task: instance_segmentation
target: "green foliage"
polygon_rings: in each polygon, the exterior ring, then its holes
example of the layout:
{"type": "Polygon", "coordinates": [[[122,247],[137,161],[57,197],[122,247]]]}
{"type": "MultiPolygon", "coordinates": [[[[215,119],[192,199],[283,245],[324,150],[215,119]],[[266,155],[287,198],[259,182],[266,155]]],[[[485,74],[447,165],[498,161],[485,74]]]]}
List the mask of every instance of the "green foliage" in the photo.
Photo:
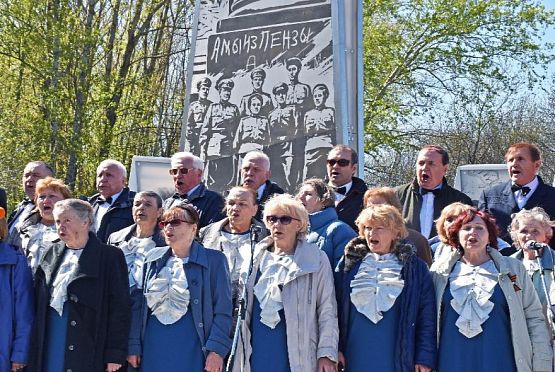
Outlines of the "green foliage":
{"type": "Polygon", "coordinates": [[[422,128],[419,117],[429,120],[428,110],[455,102],[472,104],[479,103],[479,99],[467,92],[478,90],[494,99],[497,92],[509,93],[534,84],[542,78],[537,69],[553,58],[552,44],[542,45],[541,38],[544,28],[555,25],[555,14],[532,0],[364,0],[364,48],[365,118],[366,150],[370,152],[377,151],[381,147],[401,148],[411,144],[422,128]],[[515,85],[515,76],[522,77],[515,85]]]}
{"type": "Polygon", "coordinates": [[[75,188],[75,195],[88,195],[94,192],[94,177],[96,165],[104,158],[113,157],[129,165],[132,155],[167,155],[177,149],[181,124],[180,117],[185,94],[183,65],[188,52],[189,29],[194,6],[189,0],[176,1],[164,0],[155,1],[87,0],[76,2],[65,0],[7,0],[0,2],[0,89],[0,136],[1,186],[7,187],[11,206],[22,197],[20,178],[23,167],[30,160],[44,160],[52,164],[57,175],[75,188]]]}

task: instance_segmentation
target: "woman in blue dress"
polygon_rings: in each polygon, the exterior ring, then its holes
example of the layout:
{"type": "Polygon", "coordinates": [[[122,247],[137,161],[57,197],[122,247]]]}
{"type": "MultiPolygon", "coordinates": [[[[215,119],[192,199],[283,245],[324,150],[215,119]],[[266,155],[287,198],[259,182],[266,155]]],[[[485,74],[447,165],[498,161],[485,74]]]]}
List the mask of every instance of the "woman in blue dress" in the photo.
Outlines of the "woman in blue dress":
{"type": "Polygon", "coordinates": [[[129,295],[126,266],[122,252],[116,248],[102,243],[90,230],[93,220],[93,211],[88,202],[75,199],[63,199],[54,205],[53,214],[57,231],[61,241],[54,244],[42,255],[35,274],[35,287],[36,313],[29,364],[26,371],[33,372],[88,371],[92,372],[105,371],[111,372],[119,370],[126,361],[130,318],[129,295]]]}
{"type": "Polygon", "coordinates": [[[400,212],[393,206],[383,204],[370,206],[362,211],[356,221],[360,234],[346,246],[345,254],[336,271],[336,287],[339,306],[340,344],[340,362],[348,372],[378,371],[413,372],[428,372],[435,368],[436,356],[436,314],[432,281],[426,263],[416,256],[412,246],[399,243],[408,234],[400,212]]]}
{"type": "Polygon", "coordinates": [[[540,302],[523,265],[517,259],[502,256],[497,250],[497,228],[494,219],[487,213],[472,208],[461,213],[448,229],[448,245],[454,248],[449,252],[442,254],[432,267],[433,277],[437,300],[439,341],[438,371],[460,372],[467,371],[479,372],[492,371],[551,371],[552,352],[540,302]]]}
{"type": "Polygon", "coordinates": [[[305,372],[309,371],[332,372],[336,370],[338,334],[335,297],[332,272],[327,256],[315,245],[307,242],[304,237],[308,223],[308,215],[302,204],[289,194],[274,195],[264,206],[264,222],[271,234],[256,246],[253,268],[247,283],[247,311],[241,331],[241,341],[234,359],[233,371],[305,372]]]}
{"type": "Polygon", "coordinates": [[[343,255],[346,244],[358,234],[347,224],[339,220],[335,207],[335,194],[332,188],[321,179],[313,178],[304,181],[299,190],[296,197],[302,203],[309,214],[309,221],[310,225],[307,237],[308,242],[317,244],[327,255],[333,269],[335,268],[343,255]]]}
{"type": "Polygon", "coordinates": [[[232,345],[230,335],[232,316],[231,289],[226,257],[220,251],[206,249],[194,240],[198,228],[199,216],[192,204],[180,204],[164,212],[160,223],[168,246],[151,249],[146,255],[143,282],[132,294],[133,322],[129,342],[129,354],[128,361],[131,366],[145,372],[158,371],[177,371],[181,370],[217,372],[223,370],[223,360],[232,345]]]}

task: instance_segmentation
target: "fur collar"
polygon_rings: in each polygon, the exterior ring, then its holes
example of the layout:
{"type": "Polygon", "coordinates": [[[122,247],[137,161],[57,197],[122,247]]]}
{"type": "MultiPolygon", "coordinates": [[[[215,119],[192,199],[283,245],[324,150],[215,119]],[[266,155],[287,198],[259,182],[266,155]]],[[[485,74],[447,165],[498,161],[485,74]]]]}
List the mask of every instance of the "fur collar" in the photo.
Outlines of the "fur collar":
{"type": "MultiPolygon", "coordinates": [[[[349,271],[356,263],[364,258],[370,251],[364,238],[360,237],[356,237],[349,242],[345,247],[344,262],[345,262],[344,271],[349,271]]],[[[415,254],[413,248],[410,244],[403,244],[397,243],[392,251],[404,266],[414,254],[415,254]]]]}

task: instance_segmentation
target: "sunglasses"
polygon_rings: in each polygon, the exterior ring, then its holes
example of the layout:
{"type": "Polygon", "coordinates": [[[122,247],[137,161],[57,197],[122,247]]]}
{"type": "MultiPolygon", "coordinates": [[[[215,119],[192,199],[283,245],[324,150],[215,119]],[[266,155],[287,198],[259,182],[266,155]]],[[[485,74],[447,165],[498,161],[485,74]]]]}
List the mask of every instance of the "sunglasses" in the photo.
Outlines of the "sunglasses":
{"type": "Polygon", "coordinates": [[[196,168],[170,168],[169,171],[170,175],[174,176],[178,174],[185,175],[189,173],[189,171],[191,171],[195,169],[196,168]]]}
{"type": "Polygon", "coordinates": [[[327,159],[327,164],[332,167],[336,165],[334,164],[337,164],[342,167],[348,166],[350,164],[350,160],[346,159],[341,159],[337,160],[333,159],[327,159]]]}
{"type": "Polygon", "coordinates": [[[274,224],[279,221],[280,224],[285,225],[289,225],[292,221],[293,220],[300,221],[299,219],[289,216],[281,216],[269,215],[267,216],[266,217],[266,221],[270,224],[274,224]]]}
{"type": "Polygon", "coordinates": [[[172,220],[159,222],[159,227],[162,229],[169,225],[170,226],[175,228],[175,227],[179,226],[183,223],[192,224],[191,222],[184,220],[178,219],[174,219],[172,220]]]}

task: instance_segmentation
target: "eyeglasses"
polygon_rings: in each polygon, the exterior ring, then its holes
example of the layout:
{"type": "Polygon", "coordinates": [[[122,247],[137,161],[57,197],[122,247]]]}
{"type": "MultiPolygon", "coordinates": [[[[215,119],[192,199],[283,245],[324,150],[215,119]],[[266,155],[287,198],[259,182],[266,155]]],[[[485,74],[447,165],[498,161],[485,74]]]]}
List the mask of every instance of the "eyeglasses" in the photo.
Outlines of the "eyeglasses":
{"type": "Polygon", "coordinates": [[[191,222],[184,220],[178,219],[174,219],[172,220],[159,222],[159,227],[162,229],[169,225],[170,226],[175,228],[175,227],[179,226],[183,223],[192,224],[191,222]]]}
{"type": "Polygon", "coordinates": [[[267,216],[266,217],[266,221],[270,224],[274,224],[279,221],[280,224],[285,225],[289,225],[292,221],[293,220],[300,221],[299,219],[289,216],[281,216],[269,215],[267,216]]]}
{"type": "Polygon", "coordinates": [[[348,166],[350,164],[350,160],[346,159],[341,159],[337,160],[333,159],[327,159],[327,164],[332,167],[336,165],[334,164],[337,164],[342,167],[348,166]]]}
{"type": "Polygon", "coordinates": [[[169,171],[170,175],[174,176],[178,174],[185,175],[189,173],[191,171],[195,169],[196,168],[170,168],[169,171]]]}

